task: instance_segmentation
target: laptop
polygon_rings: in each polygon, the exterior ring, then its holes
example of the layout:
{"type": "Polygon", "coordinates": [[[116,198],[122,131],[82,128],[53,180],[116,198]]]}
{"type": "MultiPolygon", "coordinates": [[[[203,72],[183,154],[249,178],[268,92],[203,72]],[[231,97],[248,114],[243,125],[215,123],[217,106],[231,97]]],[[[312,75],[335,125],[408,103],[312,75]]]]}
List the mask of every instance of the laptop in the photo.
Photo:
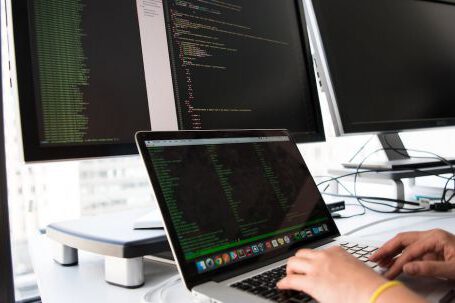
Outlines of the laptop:
{"type": "Polygon", "coordinates": [[[334,245],[339,245],[377,271],[378,266],[367,259],[377,249],[374,245],[362,244],[341,238],[340,233],[295,143],[286,130],[230,130],[217,131],[138,132],[136,136],[137,144],[148,171],[173,254],[183,281],[187,289],[201,301],[216,302],[310,302],[314,300],[307,294],[295,291],[279,291],[275,286],[277,281],[284,277],[286,262],[300,248],[324,248],[334,245]]]}

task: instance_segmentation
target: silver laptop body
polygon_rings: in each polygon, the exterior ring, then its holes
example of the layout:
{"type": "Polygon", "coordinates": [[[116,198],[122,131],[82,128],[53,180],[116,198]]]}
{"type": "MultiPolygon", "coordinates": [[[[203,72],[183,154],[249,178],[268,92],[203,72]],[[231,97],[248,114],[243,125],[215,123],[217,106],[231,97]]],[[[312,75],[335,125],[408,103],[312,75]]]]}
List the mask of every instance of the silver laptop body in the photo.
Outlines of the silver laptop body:
{"type": "MultiPolygon", "coordinates": [[[[260,296],[232,287],[236,283],[282,266],[300,248],[325,248],[330,246],[356,242],[355,239],[342,238],[294,141],[285,130],[244,130],[238,131],[139,132],[136,136],[138,146],[147,168],[163,218],[165,228],[179,271],[186,286],[198,300],[209,302],[274,302],[260,296]]],[[[363,241],[364,247],[376,245],[363,241]]]]}

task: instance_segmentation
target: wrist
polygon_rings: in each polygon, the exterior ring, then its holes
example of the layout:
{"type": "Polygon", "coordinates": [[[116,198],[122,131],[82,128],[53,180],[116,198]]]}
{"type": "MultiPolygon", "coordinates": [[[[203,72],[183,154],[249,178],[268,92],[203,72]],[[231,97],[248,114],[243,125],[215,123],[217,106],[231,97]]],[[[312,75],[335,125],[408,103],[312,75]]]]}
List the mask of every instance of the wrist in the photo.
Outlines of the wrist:
{"type": "Polygon", "coordinates": [[[397,303],[399,302],[426,303],[428,302],[414,293],[402,284],[389,288],[386,290],[376,299],[375,303],[397,303]]]}
{"type": "Polygon", "coordinates": [[[374,275],[374,276],[368,279],[364,279],[369,283],[366,285],[363,286],[365,287],[361,288],[359,288],[364,290],[362,297],[358,302],[370,302],[370,300],[372,296],[375,292],[377,290],[383,285],[389,281],[383,277],[379,275],[374,275]]]}
{"type": "Polygon", "coordinates": [[[369,300],[369,303],[376,303],[381,300],[379,299],[385,297],[387,292],[388,292],[392,289],[403,285],[402,284],[401,282],[395,280],[391,280],[384,283],[376,289],[374,293],[372,295],[369,300]]]}

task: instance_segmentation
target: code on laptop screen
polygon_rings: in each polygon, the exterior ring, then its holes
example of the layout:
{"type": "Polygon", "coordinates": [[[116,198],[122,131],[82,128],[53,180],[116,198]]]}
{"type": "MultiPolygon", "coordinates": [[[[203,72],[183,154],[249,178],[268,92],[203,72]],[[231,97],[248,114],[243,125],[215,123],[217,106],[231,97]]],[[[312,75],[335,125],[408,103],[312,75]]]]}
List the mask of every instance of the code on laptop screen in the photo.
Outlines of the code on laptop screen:
{"type": "Polygon", "coordinates": [[[198,273],[214,270],[232,263],[266,253],[308,238],[321,236],[329,231],[327,226],[328,214],[317,188],[294,143],[286,136],[258,137],[146,141],[146,145],[160,186],[171,221],[186,261],[193,264],[198,273]]]}

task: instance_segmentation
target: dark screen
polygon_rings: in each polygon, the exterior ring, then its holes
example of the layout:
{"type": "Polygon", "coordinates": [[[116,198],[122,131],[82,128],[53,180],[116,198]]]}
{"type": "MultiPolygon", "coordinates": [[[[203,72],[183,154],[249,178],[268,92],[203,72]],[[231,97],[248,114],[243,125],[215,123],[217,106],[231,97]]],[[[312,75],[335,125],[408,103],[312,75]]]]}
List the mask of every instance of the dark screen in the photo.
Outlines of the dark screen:
{"type": "Polygon", "coordinates": [[[313,2],[325,50],[343,125],[345,132],[388,131],[455,124],[455,42],[455,4],[432,1],[404,0],[376,0],[372,1],[356,0],[318,0],[313,2]]]}
{"type": "Polygon", "coordinates": [[[32,57],[33,84],[35,89],[35,98],[40,144],[44,147],[51,146],[91,144],[134,143],[134,132],[151,128],[148,107],[136,6],[134,0],[99,0],[95,1],[77,0],[27,0],[30,19],[30,46],[32,57]]]}
{"type": "Polygon", "coordinates": [[[154,188],[162,193],[164,198],[160,203],[165,217],[170,219],[168,227],[175,235],[175,239],[183,255],[185,270],[192,275],[208,273],[259,256],[266,256],[300,242],[315,240],[325,235],[333,234],[336,230],[329,227],[330,217],[320,194],[295,144],[286,136],[274,136],[270,137],[256,137],[224,138],[177,140],[157,140],[145,141],[155,181],[154,188]]]}
{"type": "Polygon", "coordinates": [[[290,0],[235,0],[227,2],[190,0],[186,1],[173,0],[164,2],[179,125],[183,129],[228,129],[287,128],[306,141],[322,139],[322,128],[315,87],[309,50],[303,30],[300,7],[298,1],[290,0]]]}

